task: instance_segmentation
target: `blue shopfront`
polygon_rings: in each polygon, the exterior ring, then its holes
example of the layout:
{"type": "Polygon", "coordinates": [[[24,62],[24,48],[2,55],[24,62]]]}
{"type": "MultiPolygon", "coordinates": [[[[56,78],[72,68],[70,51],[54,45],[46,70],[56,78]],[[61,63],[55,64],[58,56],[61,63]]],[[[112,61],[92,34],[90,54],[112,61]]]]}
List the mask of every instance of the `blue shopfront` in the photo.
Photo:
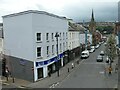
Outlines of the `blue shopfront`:
{"type": "Polygon", "coordinates": [[[35,77],[35,81],[39,79],[44,78],[48,76],[48,72],[51,71],[49,72],[54,73],[57,69],[59,65],[59,69],[62,65],[63,67],[63,58],[64,54],[62,53],[63,54],[59,54],[57,59],[57,57],[50,58],[52,59],[36,62],[35,63],[35,72],[34,73],[35,77]]]}

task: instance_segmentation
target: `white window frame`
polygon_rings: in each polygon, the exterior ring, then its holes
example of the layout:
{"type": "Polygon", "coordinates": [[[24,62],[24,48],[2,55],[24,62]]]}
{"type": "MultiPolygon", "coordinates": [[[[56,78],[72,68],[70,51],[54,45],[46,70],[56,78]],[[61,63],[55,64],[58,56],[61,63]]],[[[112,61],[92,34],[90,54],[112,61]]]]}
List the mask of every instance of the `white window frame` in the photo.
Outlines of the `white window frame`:
{"type": "Polygon", "coordinates": [[[37,46],[36,49],[36,54],[37,59],[42,59],[42,47],[41,46],[37,46]],[[41,56],[38,56],[37,53],[38,55],[37,48],[39,48],[40,47],[41,49],[41,56]]]}
{"type": "Polygon", "coordinates": [[[49,42],[49,33],[46,33],[46,41],[49,42]],[[47,37],[47,35],[48,35],[48,36],[47,37]]]}
{"type": "Polygon", "coordinates": [[[41,43],[42,41],[42,33],[40,32],[36,32],[35,35],[35,39],[37,43],[41,43]],[[40,33],[41,35],[41,40],[37,40],[37,33],[40,33]]]}
{"type": "Polygon", "coordinates": [[[60,52],[62,52],[62,44],[60,42],[60,52]]]}
{"type": "Polygon", "coordinates": [[[54,40],[54,33],[51,33],[51,38],[53,42],[54,40]]]}
{"type": "Polygon", "coordinates": [[[47,46],[46,50],[47,49],[46,55],[47,53],[47,57],[49,57],[50,53],[50,46],[47,46]]]}
{"type": "Polygon", "coordinates": [[[63,41],[65,37],[65,33],[63,31],[63,41]]]}
{"type": "Polygon", "coordinates": [[[55,47],[56,46],[52,45],[52,55],[54,55],[55,47]]]}

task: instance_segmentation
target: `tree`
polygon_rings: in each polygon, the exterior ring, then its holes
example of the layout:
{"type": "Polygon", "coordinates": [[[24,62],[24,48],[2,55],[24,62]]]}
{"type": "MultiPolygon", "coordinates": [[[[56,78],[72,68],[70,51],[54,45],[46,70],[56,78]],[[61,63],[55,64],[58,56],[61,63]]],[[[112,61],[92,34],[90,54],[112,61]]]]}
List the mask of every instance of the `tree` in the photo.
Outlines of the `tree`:
{"type": "Polygon", "coordinates": [[[110,62],[110,67],[112,67],[112,63],[114,60],[117,54],[116,51],[116,43],[115,36],[112,34],[111,34],[108,39],[106,46],[106,51],[105,49],[106,54],[109,58],[110,62]]]}

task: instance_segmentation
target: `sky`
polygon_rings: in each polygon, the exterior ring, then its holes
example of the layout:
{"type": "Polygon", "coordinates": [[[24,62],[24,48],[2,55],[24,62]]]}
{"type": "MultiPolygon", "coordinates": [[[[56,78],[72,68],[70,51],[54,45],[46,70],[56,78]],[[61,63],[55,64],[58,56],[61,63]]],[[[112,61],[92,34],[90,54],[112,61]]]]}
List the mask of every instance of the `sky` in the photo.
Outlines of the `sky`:
{"type": "Polygon", "coordinates": [[[78,22],[83,22],[83,19],[86,22],[90,21],[91,17],[92,9],[94,10],[94,14],[95,20],[96,22],[107,21],[117,21],[118,15],[118,1],[120,1],[120,0],[0,0],[0,22],[3,22],[2,17],[2,16],[14,13],[17,13],[22,11],[33,10],[45,11],[51,13],[55,14],[56,15],[66,17],[70,19],[73,19],[73,21],[78,22]]]}

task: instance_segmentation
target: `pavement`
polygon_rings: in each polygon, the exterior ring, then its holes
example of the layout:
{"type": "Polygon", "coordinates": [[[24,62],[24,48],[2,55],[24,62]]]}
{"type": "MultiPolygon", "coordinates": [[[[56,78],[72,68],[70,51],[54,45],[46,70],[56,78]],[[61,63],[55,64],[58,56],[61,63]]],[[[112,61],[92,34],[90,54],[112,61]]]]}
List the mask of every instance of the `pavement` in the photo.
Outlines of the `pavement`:
{"type": "Polygon", "coordinates": [[[13,78],[11,77],[8,78],[8,82],[6,78],[7,77],[0,76],[1,80],[0,81],[0,85],[1,83],[3,87],[6,86],[10,86],[8,85],[13,86],[10,88],[16,88],[14,87],[19,88],[53,88],[57,85],[69,75],[73,70],[79,66],[82,61],[80,61],[80,57],[76,58],[68,63],[63,67],[59,70],[60,74],[58,78],[57,72],[56,72],[52,74],[51,73],[51,77],[47,77],[42,79],[38,81],[33,83],[34,82],[30,82],[25,80],[14,78],[14,84],[13,82],[13,78]],[[72,63],[74,63],[74,68],[72,68],[72,63]],[[79,64],[76,62],[79,61],[79,64]],[[69,71],[68,73],[68,69],[69,67],[69,71]]]}

